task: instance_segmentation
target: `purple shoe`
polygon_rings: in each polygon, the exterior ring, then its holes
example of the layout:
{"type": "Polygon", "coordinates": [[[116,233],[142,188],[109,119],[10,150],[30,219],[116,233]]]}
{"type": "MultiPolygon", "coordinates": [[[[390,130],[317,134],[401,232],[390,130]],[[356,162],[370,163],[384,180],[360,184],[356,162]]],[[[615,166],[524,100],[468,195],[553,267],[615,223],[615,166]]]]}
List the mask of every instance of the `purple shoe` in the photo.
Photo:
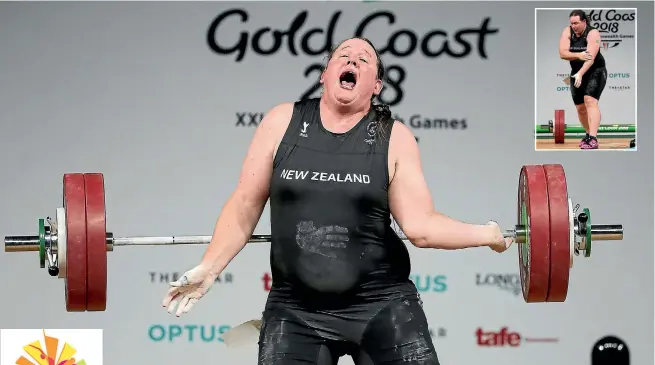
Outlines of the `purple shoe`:
{"type": "Polygon", "coordinates": [[[581,148],[585,145],[587,144],[588,140],[588,138],[590,137],[586,136],[580,141],[579,146],[581,148]]]}
{"type": "Polygon", "coordinates": [[[584,150],[593,149],[598,149],[598,143],[597,139],[593,138],[589,138],[581,147],[581,149],[586,149],[584,150]]]}

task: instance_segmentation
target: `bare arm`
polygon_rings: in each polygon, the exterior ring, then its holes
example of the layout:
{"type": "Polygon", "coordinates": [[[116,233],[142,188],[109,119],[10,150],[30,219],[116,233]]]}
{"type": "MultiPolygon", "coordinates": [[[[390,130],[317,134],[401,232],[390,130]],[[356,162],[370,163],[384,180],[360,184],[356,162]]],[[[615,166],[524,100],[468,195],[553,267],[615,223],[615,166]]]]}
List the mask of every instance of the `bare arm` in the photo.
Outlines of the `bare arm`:
{"type": "Polygon", "coordinates": [[[559,54],[561,59],[572,61],[570,60],[578,60],[579,58],[578,53],[571,52],[569,51],[570,45],[570,30],[567,26],[563,31],[560,38],[559,45],[559,54]]]}
{"type": "Polygon", "coordinates": [[[581,68],[578,73],[581,77],[587,72],[594,62],[596,56],[597,56],[600,46],[600,35],[599,31],[594,29],[595,30],[591,30],[587,36],[587,53],[591,54],[591,59],[584,62],[583,66],[581,68]]]}
{"type": "Polygon", "coordinates": [[[497,236],[497,227],[489,225],[477,225],[460,222],[434,210],[432,198],[425,180],[422,170],[417,142],[411,132],[404,124],[396,122],[391,134],[389,152],[391,161],[395,161],[395,171],[389,189],[389,197],[391,212],[401,229],[410,241],[417,247],[446,249],[450,250],[491,245],[503,240],[497,236]]]}
{"type": "Polygon", "coordinates": [[[237,187],[224,206],[217,220],[212,238],[202,259],[201,264],[211,268],[210,272],[215,275],[220,274],[234,257],[242,250],[250,238],[260,218],[269,196],[269,189],[272,170],[274,153],[277,145],[288,125],[293,109],[293,103],[279,104],[269,111],[257,128],[245,158],[237,187]]]}

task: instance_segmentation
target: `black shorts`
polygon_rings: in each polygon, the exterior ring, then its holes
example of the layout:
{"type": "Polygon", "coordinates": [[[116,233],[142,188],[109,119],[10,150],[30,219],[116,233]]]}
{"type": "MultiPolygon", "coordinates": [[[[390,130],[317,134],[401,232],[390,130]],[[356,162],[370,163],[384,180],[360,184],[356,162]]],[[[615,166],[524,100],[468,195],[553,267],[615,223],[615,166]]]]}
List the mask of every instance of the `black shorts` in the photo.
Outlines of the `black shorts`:
{"type": "Polygon", "coordinates": [[[571,79],[570,89],[572,98],[575,105],[579,105],[584,104],[584,96],[590,96],[597,100],[599,100],[606,84],[607,76],[607,71],[605,67],[600,67],[588,71],[582,78],[581,84],[579,88],[574,88],[574,79],[571,79]]]}
{"type": "Polygon", "coordinates": [[[351,306],[338,311],[319,311],[304,309],[296,305],[278,303],[267,305],[263,315],[263,322],[259,340],[258,365],[336,365],[340,356],[350,355],[356,365],[375,365],[379,364],[392,365],[440,365],[437,356],[420,299],[416,297],[407,299],[403,298],[351,306]]]}

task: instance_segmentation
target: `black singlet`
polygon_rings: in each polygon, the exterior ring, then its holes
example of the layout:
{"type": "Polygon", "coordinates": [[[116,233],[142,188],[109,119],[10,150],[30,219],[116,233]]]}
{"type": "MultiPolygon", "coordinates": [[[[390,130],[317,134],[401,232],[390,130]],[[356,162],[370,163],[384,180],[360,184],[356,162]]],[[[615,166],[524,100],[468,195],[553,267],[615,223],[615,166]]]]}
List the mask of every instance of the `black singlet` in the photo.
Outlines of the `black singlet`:
{"type": "Polygon", "coordinates": [[[270,192],[271,220],[271,264],[273,281],[263,314],[259,342],[258,365],[336,365],[340,356],[350,355],[356,365],[440,365],[431,337],[428,324],[416,287],[409,278],[410,264],[407,248],[392,229],[388,197],[388,147],[392,124],[378,121],[378,115],[373,109],[348,132],[341,134],[331,133],[323,127],[320,117],[319,98],[296,102],[291,120],[275,156],[270,192]]]}
{"type": "Polygon", "coordinates": [[[356,302],[361,303],[404,293],[416,298],[416,288],[409,279],[410,263],[407,249],[392,228],[388,197],[389,178],[388,171],[388,149],[392,123],[380,123],[373,109],[349,131],[342,134],[331,133],[323,127],[320,117],[319,98],[295,102],[292,118],[276,153],[270,189],[272,286],[268,302],[303,302],[303,306],[320,307],[340,307],[356,302]]]}
{"type": "MultiPolygon", "coordinates": [[[[570,26],[570,43],[569,52],[573,52],[575,53],[582,52],[587,50],[587,37],[590,31],[596,29],[588,25],[582,34],[578,38],[570,26]]],[[[589,71],[592,71],[597,69],[606,67],[605,60],[599,49],[599,50],[589,71]]],[[[571,72],[571,76],[578,72],[581,68],[585,61],[581,60],[570,60],[571,72]]],[[[588,74],[592,74],[592,72],[588,72],[588,74]]]]}

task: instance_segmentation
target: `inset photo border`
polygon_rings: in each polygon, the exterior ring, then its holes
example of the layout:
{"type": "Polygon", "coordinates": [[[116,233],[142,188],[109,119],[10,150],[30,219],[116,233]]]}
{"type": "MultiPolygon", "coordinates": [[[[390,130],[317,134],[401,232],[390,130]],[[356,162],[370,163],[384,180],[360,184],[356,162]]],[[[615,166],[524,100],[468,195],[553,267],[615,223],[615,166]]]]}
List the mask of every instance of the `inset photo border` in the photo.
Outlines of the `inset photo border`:
{"type": "Polygon", "coordinates": [[[535,46],[534,50],[535,86],[534,94],[535,102],[535,151],[637,151],[637,8],[585,8],[535,8],[535,46]]]}

